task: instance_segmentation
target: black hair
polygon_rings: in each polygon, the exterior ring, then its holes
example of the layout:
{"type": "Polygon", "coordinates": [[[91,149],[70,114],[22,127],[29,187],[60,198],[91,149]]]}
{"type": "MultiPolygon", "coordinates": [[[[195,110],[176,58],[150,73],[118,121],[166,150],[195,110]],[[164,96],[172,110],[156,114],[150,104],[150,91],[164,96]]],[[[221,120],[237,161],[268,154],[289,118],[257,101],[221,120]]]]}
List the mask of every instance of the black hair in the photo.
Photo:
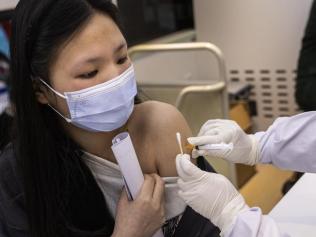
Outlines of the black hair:
{"type": "Polygon", "coordinates": [[[109,0],[20,0],[13,15],[11,45],[11,96],[14,107],[15,121],[15,131],[14,148],[18,162],[18,167],[22,178],[30,236],[34,237],[87,236],[108,236],[112,233],[114,226],[114,221],[105,205],[102,219],[83,229],[81,225],[85,220],[74,221],[75,217],[71,209],[80,209],[89,212],[86,216],[95,215],[91,212],[98,212],[98,208],[92,209],[89,205],[97,200],[105,202],[100,190],[94,197],[89,184],[96,185],[91,173],[81,159],[82,152],[80,148],[63,130],[54,112],[47,106],[37,102],[35,91],[32,81],[34,75],[42,78],[49,83],[49,67],[59,48],[79,31],[91,18],[96,11],[108,15],[120,27],[117,9],[109,0]],[[77,200],[81,200],[77,206],[74,204],[77,200]]]}
{"type": "MultiPolygon", "coordinates": [[[[0,153],[6,146],[11,140],[12,132],[11,130],[13,118],[12,118],[11,114],[6,111],[9,109],[4,109],[0,114],[0,153]]],[[[0,78],[0,82],[2,82],[3,81],[8,89],[9,91],[9,84],[8,80],[9,76],[9,66],[10,62],[8,57],[0,51],[0,61],[4,66],[3,70],[4,69],[3,73],[1,73],[0,78]]]]}
{"type": "Polygon", "coordinates": [[[7,113],[4,110],[0,115],[0,132],[1,130],[0,139],[0,154],[1,152],[11,140],[11,128],[13,120],[12,116],[7,113]]]}

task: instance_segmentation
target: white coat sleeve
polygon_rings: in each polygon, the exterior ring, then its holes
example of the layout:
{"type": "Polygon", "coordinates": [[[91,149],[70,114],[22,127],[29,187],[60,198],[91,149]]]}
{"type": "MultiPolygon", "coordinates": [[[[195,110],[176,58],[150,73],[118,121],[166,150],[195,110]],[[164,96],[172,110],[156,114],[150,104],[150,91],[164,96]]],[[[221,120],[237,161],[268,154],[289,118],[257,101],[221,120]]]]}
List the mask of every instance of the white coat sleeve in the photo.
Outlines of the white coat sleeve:
{"type": "Polygon", "coordinates": [[[236,220],[234,224],[231,229],[224,237],[281,237],[290,237],[290,235],[283,233],[281,233],[277,225],[274,220],[270,217],[266,215],[262,215],[261,209],[256,207],[243,212],[238,215],[236,220]]]}
{"type": "Polygon", "coordinates": [[[259,132],[254,135],[258,139],[260,146],[260,163],[269,163],[283,169],[287,169],[296,171],[316,173],[316,111],[303,113],[292,117],[285,117],[279,118],[270,126],[266,132],[259,132]]]}

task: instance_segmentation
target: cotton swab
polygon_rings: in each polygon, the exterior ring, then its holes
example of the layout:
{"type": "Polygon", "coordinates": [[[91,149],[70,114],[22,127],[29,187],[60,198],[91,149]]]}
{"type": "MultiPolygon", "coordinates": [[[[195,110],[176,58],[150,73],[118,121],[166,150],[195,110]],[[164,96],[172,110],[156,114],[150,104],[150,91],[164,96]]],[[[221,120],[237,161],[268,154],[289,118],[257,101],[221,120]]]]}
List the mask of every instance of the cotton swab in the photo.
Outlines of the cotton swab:
{"type": "Polygon", "coordinates": [[[178,131],[176,134],[177,141],[182,155],[184,154],[182,146],[181,137],[181,135],[178,131]]]}

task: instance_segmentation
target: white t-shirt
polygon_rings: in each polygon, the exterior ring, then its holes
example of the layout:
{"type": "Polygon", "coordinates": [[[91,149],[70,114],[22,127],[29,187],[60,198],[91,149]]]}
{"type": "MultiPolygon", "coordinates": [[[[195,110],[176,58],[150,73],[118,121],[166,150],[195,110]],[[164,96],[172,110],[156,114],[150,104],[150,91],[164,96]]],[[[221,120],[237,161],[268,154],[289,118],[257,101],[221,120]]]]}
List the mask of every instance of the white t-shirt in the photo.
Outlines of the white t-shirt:
{"type": "MultiPolygon", "coordinates": [[[[83,159],[86,164],[90,169],[95,178],[97,183],[102,191],[106,201],[111,214],[115,218],[116,210],[116,206],[121,194],[124,187],[124,184],[121,172],[119,166],[116,164],[107,160],[94,155],[84,151],[83,159]]],[[[177,181],[178,177],[162,177],[165,182],[165,201],[166,219],[168,220],[174,217],[181,215],[184,211],[186,207],[185,203],[178,195],[178,189],[177,181]]]]}

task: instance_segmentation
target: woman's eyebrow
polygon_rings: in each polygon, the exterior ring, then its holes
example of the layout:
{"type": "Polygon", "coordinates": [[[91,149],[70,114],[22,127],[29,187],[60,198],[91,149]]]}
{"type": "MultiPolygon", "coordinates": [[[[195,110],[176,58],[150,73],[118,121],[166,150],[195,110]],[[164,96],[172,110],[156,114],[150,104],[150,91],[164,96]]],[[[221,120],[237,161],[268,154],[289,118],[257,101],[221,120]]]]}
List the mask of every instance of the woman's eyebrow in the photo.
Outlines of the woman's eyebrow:
{"type": "MultiPolygon", "coordinates": [[[[79,61],[73,65],[72,70],[78,70],[78,68],[80,68],[83,64],[88,63],[96,63],[105,59],[101,56],[96,56],[98,57],[92,57],[84,59],[79,61]]],[[[114,54],[116,54],[121,51],[121,50],[127,46],[127,43],[125,42],[121,42],[114,50],[114,54]]]]}
{"type": "Polygon", "coordinates": [[[103,60],[103,57],[97,56],[99,57],[93,57],[78,61],[78,62],[74,64],[71,68],[71,70],[75,72],[80,69],[83,65],[87,63],[92,64],[99,62],[103,60]]]}
{"type": "Polygon", "coordinates": [[[123,42],[119,44],[119,46],[114,49],[114,53],[117,53],[127,46],[127,43],[125,42],[123,42]]]}

